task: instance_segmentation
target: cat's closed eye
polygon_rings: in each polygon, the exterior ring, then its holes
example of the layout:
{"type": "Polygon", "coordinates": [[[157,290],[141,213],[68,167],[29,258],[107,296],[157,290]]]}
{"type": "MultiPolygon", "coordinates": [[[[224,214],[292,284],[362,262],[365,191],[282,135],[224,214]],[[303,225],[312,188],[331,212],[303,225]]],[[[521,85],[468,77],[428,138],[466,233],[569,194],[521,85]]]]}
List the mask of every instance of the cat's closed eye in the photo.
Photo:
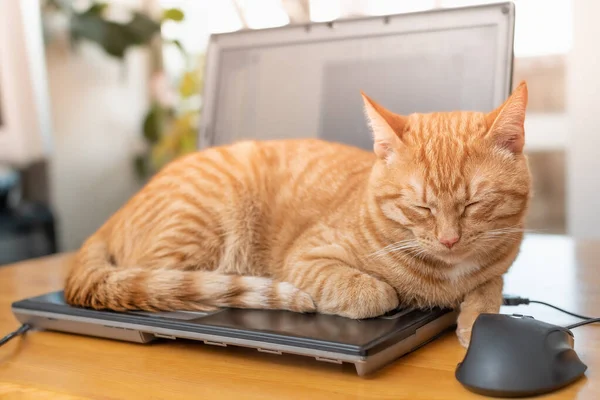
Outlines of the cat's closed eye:
{"type": "Polygon", "coordinates": [[[471,211],[472,210],[478,205],[482,202],[478,201],[471,201],[464,206],[464,209],[462,214],[463,216],[467,214],[467,212],[471,211]]]}
{"type": "Polygon", "coordinates": [[[474,206],[479,204],[481,202],[479,201],[473,201],[471,202],[467,204],[466,204],[464,208],[466,209],[474,206]]]}
{"type": "Polygon", "coordinates": [[[432,213],[432,212],[431,208],[423,205],[413,205],[413,207],[423,214],[427,213],[428,214],[432,213]]]}

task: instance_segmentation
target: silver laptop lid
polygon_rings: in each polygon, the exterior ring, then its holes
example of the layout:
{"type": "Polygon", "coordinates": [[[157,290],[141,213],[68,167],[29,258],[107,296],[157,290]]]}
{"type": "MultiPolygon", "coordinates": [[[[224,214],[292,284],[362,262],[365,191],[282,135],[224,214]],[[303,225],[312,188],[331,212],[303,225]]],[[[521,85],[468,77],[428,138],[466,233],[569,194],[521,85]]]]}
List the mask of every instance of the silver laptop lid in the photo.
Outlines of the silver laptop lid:
{"type": "Polygon", "coordinates": [[[372,143],[362,111],[360,89],[392,111],[399,113],[462,110],[488,111],[500,104],[510,92],[513,54],[514,6],[511,2],[492,5],[380,17],[345,20],[256,31],[242,31],[211,36],[208,52],[200,138],[200,147],[223,144],[242,139],[269,139],[315,137],[371,149],[372,143]]]}

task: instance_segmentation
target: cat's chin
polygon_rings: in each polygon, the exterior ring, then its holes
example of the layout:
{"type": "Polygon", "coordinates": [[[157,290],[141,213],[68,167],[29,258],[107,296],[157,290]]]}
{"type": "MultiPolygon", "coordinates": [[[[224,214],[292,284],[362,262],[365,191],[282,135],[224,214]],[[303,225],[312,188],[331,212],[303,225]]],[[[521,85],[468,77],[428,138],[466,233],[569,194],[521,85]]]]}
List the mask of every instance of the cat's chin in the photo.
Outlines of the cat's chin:
{"type": "Polygon", "coordinates": [[[448,264],[457,264],[462,262],[467,261],[472,252],[466,251],[457,251],[451,250],[453,251],[439,251],[434,254],[435,258],[436,258],[448,264]]]}

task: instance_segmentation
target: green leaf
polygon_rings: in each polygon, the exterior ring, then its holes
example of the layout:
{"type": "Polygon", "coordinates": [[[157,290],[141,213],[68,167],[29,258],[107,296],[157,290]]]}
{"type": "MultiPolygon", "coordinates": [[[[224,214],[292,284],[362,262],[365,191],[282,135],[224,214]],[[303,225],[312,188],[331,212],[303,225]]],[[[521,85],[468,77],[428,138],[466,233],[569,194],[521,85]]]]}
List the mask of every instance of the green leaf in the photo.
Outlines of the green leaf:
{"type": "Polygon", "coordinates": [[[183,74],[179,86],[179,91],[180,95],[184,98],[188,98],[199,93],[199,87],[198,82],[197,75],[196,71],[190,71],[183,74]]]}
{"type": "Polygon", "coordinates": [[[97,13],[90,13],[89,10],[80,14],[74,13],[71,19],[71,37],[73,41],[83,39],[87,39],[100,45],[107,53],[116,57],[123,58],[128,48],[137,45],[147,44],[160,29],[160,25],[145,15],[140,13],[134,13],[133,19],[126,24],[122,24],[103,19],[102,15],[97,13]]]}
{"type": "Polygon", "coordinates": [[[104,2],[95,2],[89,9],[84,12],[84,14],[93,15],[102,15],[108,6],[108,4],[104,2]]]}
{"type": "Polygon", "coordinates": [[[173,44],[177,47],[184,57],[187,57],[187,53],[180,40],[175,39],[173,40],[168,41],[168,43],[172,43],[173,44]]]}
{"type": "Polygon", "coordinates": [[[197,139],[196,131],[191,130],[182,136],[180,141],[179,146],[180,153],[185,154],[195,151],[198,148],[196,143],[197,139]]]}
{"type": "Polygon", "coordinates": [[[145,179],[151,172],[150,162],[148,156],[144,154],[141,154],[134,157],[134,169],[139,179],[145,179]]]}
{"type": "Polygon", "coordinates": [[[105,33],[100,43],[107,53],[116,57],[123,58],[128,47],[132,46],[136,44],[130,37],[127,31],[121,25],[111,22],[107,22],[105,26],[104,33],[105,33]]]}
{"type": "Polygon", "coordinates": [[[143,131],[145,139],[152,144],[154,144],[158,142],[161,136],[162,129],[163,123],[163,114],[162,110],[159,105],[154,104],[151,108],[144,119],[143,126],[143,131]]]}
{"type": "Polygon", "coordinates": [[[78,14],[74,13],[71,19],[71,35],[80,39],[84,38],[95,42],[101,44],[103,39],[106,34],[106,22],[99,15],[78,14]]]}
{"type": "Polygon", "coordinates": [[[124,26],[130,39],[137,44],[143,44],[148,43],[152,39],[154,35],[160,32],[160,24],[145,15],[141,13],[134,13],[132,20],[124,26]]]}
{"type": "Polygon", "coordinates": [[[162,21],[170,20],[174,21],[179,22],[183,21],[185,19],[185,15],[184,12],[179,9],[175,8],[171,8],[163,11],[162,21]]]}

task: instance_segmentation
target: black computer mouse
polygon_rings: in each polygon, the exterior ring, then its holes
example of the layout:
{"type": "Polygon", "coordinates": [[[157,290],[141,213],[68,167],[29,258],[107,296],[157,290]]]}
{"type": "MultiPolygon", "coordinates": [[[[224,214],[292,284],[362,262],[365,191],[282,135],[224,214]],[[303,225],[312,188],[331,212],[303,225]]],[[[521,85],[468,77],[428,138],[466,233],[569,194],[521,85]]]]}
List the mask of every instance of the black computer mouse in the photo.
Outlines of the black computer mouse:
{"type": "Polygon", "coordinates": [[[556,390],[573,382],[582,377],[587,368],[573,349],[574,341],[573,335],[569,329],[540,321],[527,316],[494,314],[481,314],[474,324],[470,344],[464,359],[457,367],[455,375],[458,381],[468,389],[476,393],[494,397],[522,397],[542,394],[556,390]]]}

